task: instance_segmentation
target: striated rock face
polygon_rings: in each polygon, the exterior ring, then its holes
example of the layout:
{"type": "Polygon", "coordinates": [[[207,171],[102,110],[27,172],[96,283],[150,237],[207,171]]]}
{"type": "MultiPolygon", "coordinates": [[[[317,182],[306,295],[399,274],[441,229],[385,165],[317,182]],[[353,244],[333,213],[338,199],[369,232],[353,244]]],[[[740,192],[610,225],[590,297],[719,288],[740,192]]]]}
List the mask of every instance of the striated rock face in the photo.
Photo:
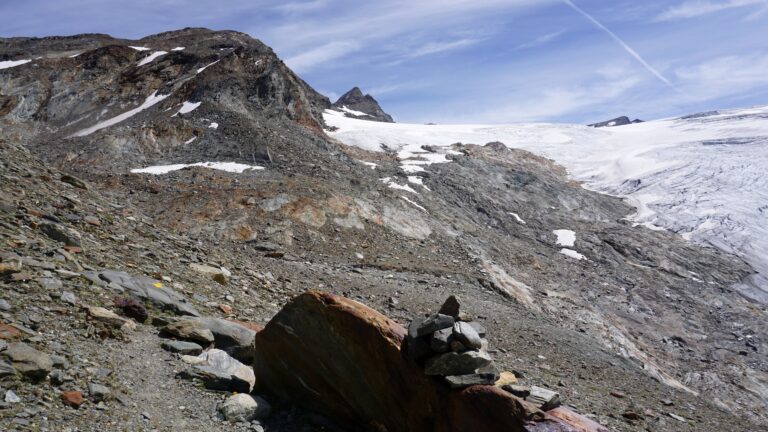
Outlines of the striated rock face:
{"type": "Polygon", "coordinates": [[[383,110],[375,99],[369,94],[363,94],[359,87],[355,87],[340,97],[332,106],[337,109],[342,110],[346,116],[367,120],[392,123],[394,121],[392,117],[383,110]]]}
{"type": "MultiPolygon", "coordinates": [[[[519,399],[493,386],[473,386],[460,391],[452,390],[438,380],[426,376],[418,365],[406,359],[400,350],[406,332],[404,328],[371,308],[346,298],[324,293],[309,292],[299,296],[284,307],[256,337],[254,366],[258,391],[285,402],[291,402],[326,415],[352,427],[380,431],[524,431],[531,409],[519,399]]],[[[555,419],[546,419],[539,413],[545,423],[559,424],[555,419]]]]}

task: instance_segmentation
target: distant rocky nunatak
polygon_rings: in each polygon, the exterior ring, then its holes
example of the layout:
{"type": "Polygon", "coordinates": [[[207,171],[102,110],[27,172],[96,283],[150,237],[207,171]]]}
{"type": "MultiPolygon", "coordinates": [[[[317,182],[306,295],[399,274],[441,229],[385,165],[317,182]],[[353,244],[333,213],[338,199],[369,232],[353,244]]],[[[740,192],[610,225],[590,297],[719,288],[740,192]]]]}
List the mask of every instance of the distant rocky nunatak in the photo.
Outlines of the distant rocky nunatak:
{"type": "Polygon", "coordinates": [[[369,94],[364,95],[358,87],[355,87],[343,95],[333,104],[333,107],[344,112],[346,116],[366,120],[370,120],[390,123],[394,122],[393,118],[383,110],[375,99],[369,94]]]}

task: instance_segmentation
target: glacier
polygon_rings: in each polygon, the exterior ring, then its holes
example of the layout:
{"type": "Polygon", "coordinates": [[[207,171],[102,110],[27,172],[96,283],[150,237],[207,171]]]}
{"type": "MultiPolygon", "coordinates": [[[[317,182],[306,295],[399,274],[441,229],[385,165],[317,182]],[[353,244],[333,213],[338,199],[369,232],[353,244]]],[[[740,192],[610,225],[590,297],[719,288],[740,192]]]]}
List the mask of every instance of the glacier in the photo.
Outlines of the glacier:
{"type": "Polygon", "coordinates": [[[434,148],[447,147],[454,143],[477,144],[499,141],[511,148],[524,149],[551,159],[567,168],[570,176],[591,190],[625,198],[637,211],[628,217],[636,223],[654,229],[668,229],[691,241],[714,247],[736,255],[752,266],[756,273],[734,287],[745,297],[768,304],[768,105],[750,108],[713,111],[610,128],[594,128],[580,125],[536,123],[489,125],[472,124],[456,125],[386,123],[348,118],[340,111],[326,110],[324,116],[327,125],[333,128],[326,133],[344,144],[372,151],[396,152],[404,170],[411,173],[426,169],[433,163],[450,163],[450,149],[436,155],[434,148]],[[433,146],[432,151],[424,151],[423,145],[433,146]]]}

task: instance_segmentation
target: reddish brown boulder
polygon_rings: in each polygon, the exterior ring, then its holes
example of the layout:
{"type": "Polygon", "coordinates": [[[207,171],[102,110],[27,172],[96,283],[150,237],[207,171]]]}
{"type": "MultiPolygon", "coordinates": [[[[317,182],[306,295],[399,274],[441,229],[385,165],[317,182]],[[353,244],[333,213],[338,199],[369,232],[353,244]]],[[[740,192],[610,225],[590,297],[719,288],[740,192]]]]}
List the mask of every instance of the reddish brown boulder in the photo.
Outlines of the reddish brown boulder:
{"type": "Polygon", "coordinates": [[[11,340],[20,339],[22,335],[20,331],[14,327],[6,324],[0,323],[0,339],[7,340],[11,340]]]}
{"type": "Polygon", "coordinates": [[[78,408],[84,403],[84,399],[82,393],[78,391],[66,391],[61,394],[61,398],[62,402],[66,405],[74,408],[78,408]]]}
{"type": "Polygon", "coordinates": [[[436,378],[426,376],[418,365],[405,359],[399,350],[406,332],[403,327],[367,306],[345,298],[323,293],[309,292],[297,297],[282,309],[256,337],[254,365],[258,390],[284,401],[288,401],[322,413],[341,423],[363,429],[381,431],[446,431],[522,431],[524,419],[516,398],[488,386],[478,389],[471,387],[461,392],[451,390],[436,378]],[[488,429],[477,426],[486,424],[488,429]]]}

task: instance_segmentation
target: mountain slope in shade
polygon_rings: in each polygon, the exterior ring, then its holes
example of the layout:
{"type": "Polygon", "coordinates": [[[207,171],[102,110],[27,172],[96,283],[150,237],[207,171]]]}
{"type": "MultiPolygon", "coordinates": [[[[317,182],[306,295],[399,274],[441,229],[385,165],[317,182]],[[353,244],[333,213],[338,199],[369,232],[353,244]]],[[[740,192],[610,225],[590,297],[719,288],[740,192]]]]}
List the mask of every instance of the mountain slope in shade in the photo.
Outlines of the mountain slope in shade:
{"type": "Polygon", "coordinates": [[[359,87],[354,87],[342,96],[333,104],[333,108],[342,111],[346,116],[363,120],[370,120],[390,123],[394,122],[393,118],[383,110],[375,99],[369,94],[363,94],[359,87]]]}

